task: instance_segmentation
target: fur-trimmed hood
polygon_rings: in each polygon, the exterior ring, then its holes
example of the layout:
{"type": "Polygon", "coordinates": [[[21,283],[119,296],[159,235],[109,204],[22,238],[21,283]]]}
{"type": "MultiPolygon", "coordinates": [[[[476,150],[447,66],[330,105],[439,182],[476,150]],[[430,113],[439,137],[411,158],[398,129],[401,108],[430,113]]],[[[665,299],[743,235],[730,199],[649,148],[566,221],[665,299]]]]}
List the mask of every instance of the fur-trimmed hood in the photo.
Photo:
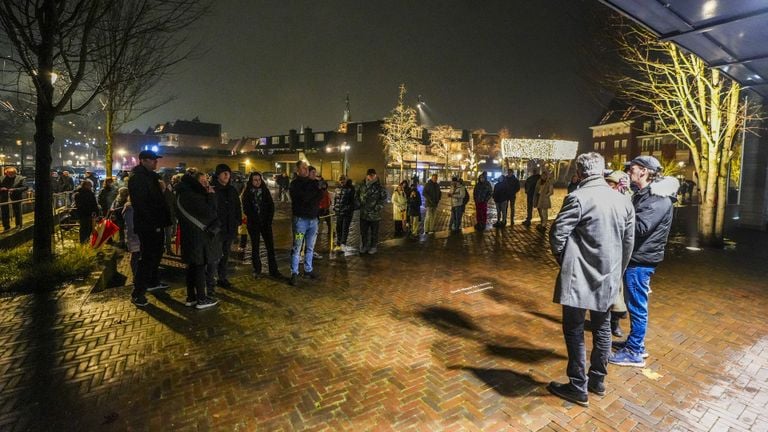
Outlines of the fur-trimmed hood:
{"type": "Polygon", "coordinates": [[[651,183],[650,187],[650,191],[652,195],[667,197],[671,198],[673,202],[677,201],[677,196],[680,185],[678,179],[674,177],[670,176],[661,177],[651,183]]]}

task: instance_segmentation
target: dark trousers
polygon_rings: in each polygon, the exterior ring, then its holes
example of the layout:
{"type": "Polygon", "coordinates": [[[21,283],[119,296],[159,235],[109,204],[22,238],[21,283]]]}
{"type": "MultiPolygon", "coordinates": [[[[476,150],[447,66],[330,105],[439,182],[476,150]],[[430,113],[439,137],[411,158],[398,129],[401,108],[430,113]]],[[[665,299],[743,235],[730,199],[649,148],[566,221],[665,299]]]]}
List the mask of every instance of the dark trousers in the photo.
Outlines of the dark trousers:
{"type": "Polygon", "coordinates": [[[534,199],[534,194],[529,194],[531,195],[526,195],[527,207],[527,209],[526,222],[530,222],[532,218],[532,214],[534,205],[533,201],[534,199]]]}
{"type": "Polygon", "coordinates": [[[218,261],[217,270],[218,280],[227,280],[227,270],[229,258],[230,253],[233,240],[232,238],[224,238],[220,240],[221,242],[222,255],[218,261]]]}
{"type": "Polygon", "coordinates": [[[510,225],[514,225],[515,211],[515,207],[516,201],[517,200],[513,199],[508,201],[509,209],[508,215],[509,219],[510,225]]]}
{"type": "Polygon", "coordinates": [[[137,232],[140,242],[140,256],[137,271],[134,277],[134,287],[132,295],[135,297],[146,294],[147,287],[153,287],[159,285],[159,266],[163,255],[164,239],[164,233],[162,228],[158,228],[154,231],[142,232],[137,232]]]}
{"type": "Polygon", "coordinates": [[[338,243],[340,245],[346,245],[350,227],[352,219],[352,215],[338,215],[337,220],[336,227],[338,243]]]}
{"type": "Polygon", "coordinates": [[[11,208],[14,215],[16,227],[21,227],[23,222],[22,218],[21,203],[9,204],[3,203],[0,207],[0,212],[2,216],[2,222],[3,226],[6,230],[10,229],[10,214],[11,208]]]}
{"type": "Polygon", "coordinates": [[[199,301],[206,297],[206,264],[187,264],[186,276],[187,298],[199,301]]]}
{"type": "Polygon", "coordinates": [[[79,218],[79,238],[81,245],[89,242],[93,229],[93,220],[90,216],[86,218],[79,218]]]}
{"type": "Polygon", "coordinates": [[[401,235],[404,233],[403,226],[403,221],[401,220],[396,220],[395,222],[394,220],[395,234],[396,235],[401,235]]]}
{"type": "Polygon", "coordinates": [[[378,243],[379,221],[373,221],[360,218],[361,241],[362,243],[361,247],[361,251],[366,251],[376,247],[378,243]]]}
{"type": "Polygon", "coordinates": [[[487,223],[487,212],[488,202],[483,202],[475,201],[476,213],[476,218],[477,224],[484,227],[487,223]]]}
{"type": "Polygon", "coordinates": [[[587,310],[563,305],[563,321],[562,326],[568,354],[567,372],[571,385],[586,396],[587,392],[588,379],[594,383],[602,383],[607,375],[607,364],[611,346],[610,312],[589,311],[593,338],[593,345],[590,357],[590,366],[588,372],[586,366],[586,352],[584,334],[584,324],[587,310]]]}
{"type": "Polygon", "coordinates": [[[248,230],[251,240],[252,255],[251,255],[253,267],[255,273],[261,273],[262,269],[262,264],[260,254],[260,241],[262,237],[267,254],[268,267],[270,275],[278,272],[277,264],[275,254],[272,228],[272,224],[265,224],[263,225],[248,225],[248,230]]]}

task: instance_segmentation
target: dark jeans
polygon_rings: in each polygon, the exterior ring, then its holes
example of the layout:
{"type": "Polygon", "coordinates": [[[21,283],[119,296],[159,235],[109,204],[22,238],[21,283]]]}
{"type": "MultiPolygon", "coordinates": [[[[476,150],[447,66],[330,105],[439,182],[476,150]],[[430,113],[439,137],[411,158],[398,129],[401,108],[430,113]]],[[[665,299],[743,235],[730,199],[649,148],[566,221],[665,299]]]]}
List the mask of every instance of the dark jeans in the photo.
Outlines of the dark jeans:
{"type": "Polygon", "coordinates": [[[531,195],[526,195],[527,207],[527,209],[526,222],[530,222],[532,218],[532,214],[534,206],[533,199],[534,201],[534,194],[529,194],[531,195]]]}
{"type": "Polygon", "coordinates": [[[461,230],[463,224],[463,220],[464,206],[460,205],[461,206],[453,206],[451,209],[450,230],[455,231],[461,230]]]}
{"type": "Polygon", "coordinates": [[[337,230],[338,245],[346,245],[352,219],[352,215],[338,215],[337,217],[336,232],[337,230]]]}
{"type": "Polygon", "coordinates": [[[186,276],[187,298],[199,301],[206,297],[206,264],[187,264],[186,276]]]}
{"type": "Polygon", "coordinates": [[[610,312],[589,311],[591,323],[593,344],[588,373],[586,371],[586,352],[584,338],[584,324],[587,310],[563,305],[563,321],[562,326],[568,354],[567,372],[571,385],[582,393],[587,394],[588,377],[595,383],[602,383],[607,375],[607,364],[610,353],[611,345],[610,312]]]}
{"type": "Polygon", "coordinates": [[[233,240],[232,238],[223,238],[219,241],[221,242],[222,255],[218,261],[217,270],[218,280],[227,280],[227,270],[229,258],[230,253],[233,240]]]}
{"type": "Polygon", "coordinates": [[[5,230],[10,229],[10,210],[12,209],[14,215],[16,227],[21,227],[23,221],[22,217],[21,204],[22,203],[8,204],[3,203],[0,207],[0,211],[2,215],[2,223],[5,230]]]}
{"type": "Polygon", "coordinates": [[[496,203],[497,211],[497,224],[507,224],[508,205],[507,207],[508,201],[501,201],[496,203]]]}
{"type": "Polygon", "coordinates": [[[159,266],[163,255],[164,239],[164,233],[162,228],[159,228],[154,231],[142,232],[137,232],[140,242],[140,256],[137,271],[134,277],[134,287],[132,296],[137,297],[141,295],[145,295],[147,287],[153,287],[159,285],[159,266]]]}
{"type": "Polygon", "coordinates": [[[508,201],[509,207],[509,211],[508,213],[510,225],[514,225],[515,215],[515,207],[516,201],[517,200],[513,199],[508,201]]]}
{"type": "Polygon", "coordinates": [[[260,238],[263,238],[265,247],[267,253],[267,257],[269,273],[273,274],[278,272],[277,264],[275,256],[272,226],[271,224],[266,224],[262,225],[248,225],[248,230],[251,240],[252,256],[251,254],[253,267],[255,273],[261,273],[262,269],[262,264],[260,256],[260,238]]]}
{"type": "Polygon", "coordinates": [[[93,220],[90,216],[88,217],[79,219],[79,238],[81,245],[89,242],[93,228],[93,220]]]}
{"type": "Polygon", "coordinates": [[[378,241],[379,221],[373,221],[367,220],[360,218],[361,242],[361,252],[369,250],[373,248],[377,247],[378,241]]]}

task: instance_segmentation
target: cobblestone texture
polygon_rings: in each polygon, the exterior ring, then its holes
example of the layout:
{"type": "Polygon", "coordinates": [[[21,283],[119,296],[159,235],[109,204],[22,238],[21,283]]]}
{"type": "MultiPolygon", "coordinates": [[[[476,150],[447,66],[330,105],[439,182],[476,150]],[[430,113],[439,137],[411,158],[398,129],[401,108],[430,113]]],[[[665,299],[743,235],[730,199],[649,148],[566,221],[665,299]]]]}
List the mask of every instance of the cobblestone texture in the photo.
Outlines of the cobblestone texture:
{"type": "MultiPolygon", "coordinates": [[[[651,431],[768,430],[768,341],[765,233],[734,232],[737,241],[724,250],[689,251],[686,237],[673,237],[668,258],[654,277],[648,338],[649,359],[647,369],[610,367],[607,396],[590,398],[591,408],[581,408],[547,394],[545,383],[564,378],[566,354],[560,327],[560,307],[550,302],[557,266],[548,253],[547,238],[534,229],[518,226],[452,235],[442,232],[418,240],[386,239],[375,256],[326,257],[315,264],[322,278],[292,287],[280,281],[251,278],[249,265],[233,262],[234,288],[220,291],[220,307],[199,312],[184,307],[183,275],[176,260],[166,258],[163,273],[173,287],[150,297],[150,306],[140,310],[128,303],[129,286],[94,294],[73,288],[41,296],[32,295],[1,299],[0,330],[0,430],[78,430],[379,431],[509,431],[618,430],[651,431]]],[[[277,224],[280,269],[287,269],[287,221],[284,210],[277,224]]]]}

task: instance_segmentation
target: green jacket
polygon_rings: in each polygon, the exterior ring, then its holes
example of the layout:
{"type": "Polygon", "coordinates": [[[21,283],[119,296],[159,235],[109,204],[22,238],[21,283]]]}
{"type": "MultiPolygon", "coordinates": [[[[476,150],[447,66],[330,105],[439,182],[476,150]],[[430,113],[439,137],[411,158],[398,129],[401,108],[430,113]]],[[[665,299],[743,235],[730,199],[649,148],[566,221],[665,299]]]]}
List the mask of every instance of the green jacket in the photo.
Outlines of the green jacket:
{"type": "Polygon", "coordinates": [[[381,212],[387,200],[387,192],[382,186],[378,179],[371,182],[364,181],[357,189],[357,200],[360,206],[360,218],[369,221],[377,221],[381,219],[381,212]]]}

